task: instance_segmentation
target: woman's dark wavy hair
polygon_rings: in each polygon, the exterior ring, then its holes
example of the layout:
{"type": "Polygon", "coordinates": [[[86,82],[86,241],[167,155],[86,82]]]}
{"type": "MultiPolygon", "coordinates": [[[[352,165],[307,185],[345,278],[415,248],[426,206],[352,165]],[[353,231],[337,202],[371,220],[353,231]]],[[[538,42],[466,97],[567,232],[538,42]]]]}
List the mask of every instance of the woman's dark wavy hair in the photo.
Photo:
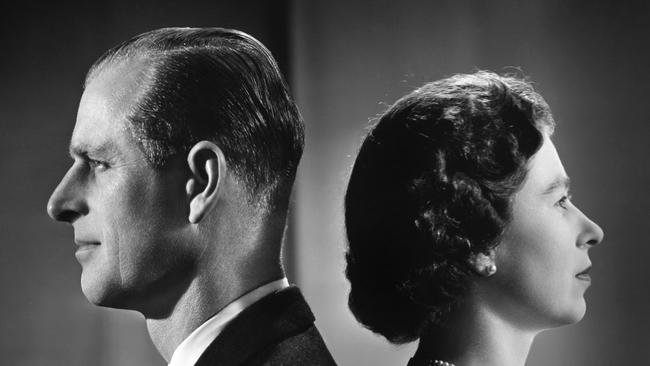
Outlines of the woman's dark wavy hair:
{"type": "Polygon", "coordinates": [[[470,75],[457,75],[425,85],[399,100],[382,115],[364,140],[353,168],[345,199],[345,219],[348,242],[346,275],[351,285],[349,305],[356,318],[365,326],[396,344],[412,341],[442,322],[462,299],[474,275],[467,263],[469,256],[495,247],[511,215],[510,199],[521,185],[527,172],[527,162],[543,144],[543,132],[552,133],[554,122],[548,105],[526,80],[481,71],[470,75]]]}

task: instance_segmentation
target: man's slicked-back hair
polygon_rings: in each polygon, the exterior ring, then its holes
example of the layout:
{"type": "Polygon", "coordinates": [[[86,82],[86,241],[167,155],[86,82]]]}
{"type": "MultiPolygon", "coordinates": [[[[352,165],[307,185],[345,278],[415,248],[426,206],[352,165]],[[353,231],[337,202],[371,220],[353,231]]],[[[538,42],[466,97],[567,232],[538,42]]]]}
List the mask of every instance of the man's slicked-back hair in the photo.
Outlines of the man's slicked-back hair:
{"type": "Polygon", "coordinates": [[[109,50],[92,65],[86,77],[86,87],[101,71],[116,65],[142,65],[137,76],[139,82],[135,100],[127,115],[132,136],[152,166],[158,169],[163,168],[173,156],[187,153],[193,145],[202,140],[209,140],[218,145],[225,154],[228,166],[248,188],[251,202],[262,203],[268,209],[285,209],[304,146],[304,126],[297,108],[290,95],[276,63],[268,49],[254,38],[240,31],[220,28],[163,28],[139,35],[109,50]]]}

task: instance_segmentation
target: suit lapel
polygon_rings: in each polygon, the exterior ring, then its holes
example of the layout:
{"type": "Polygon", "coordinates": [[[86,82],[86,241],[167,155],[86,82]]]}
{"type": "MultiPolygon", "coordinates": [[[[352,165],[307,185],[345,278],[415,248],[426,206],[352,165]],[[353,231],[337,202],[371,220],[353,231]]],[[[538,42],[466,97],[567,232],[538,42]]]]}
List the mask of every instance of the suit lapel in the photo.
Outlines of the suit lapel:
{"type": "Polygon", "coordinates": [[[221,333],[210,345],[198,360],[195,366],[237,366],[262,350],[276,344],[290,336],[305,330],[312,325],[315,319],[302,295],[297,287],[291,286],[263,298],[243,311],[225,327],[221,333]]]}

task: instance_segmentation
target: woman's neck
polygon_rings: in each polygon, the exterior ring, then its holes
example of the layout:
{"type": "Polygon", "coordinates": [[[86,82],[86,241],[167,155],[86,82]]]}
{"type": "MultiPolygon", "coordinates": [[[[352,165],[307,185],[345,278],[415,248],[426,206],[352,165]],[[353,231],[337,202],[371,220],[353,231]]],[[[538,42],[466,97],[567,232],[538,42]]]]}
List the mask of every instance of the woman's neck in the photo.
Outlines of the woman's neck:
{"type": "Polygon", "coordinates": [[[448,320],[445,326],[437,328],[428,335],[421,338],[417,353],[418,357],[443,360],[452,363],[457,366],[524,366],[533,340],[537,333],[532,331],[518,328],[507,322],[496,314],[484,308],[473,308],[465,307],[448,320]]]}

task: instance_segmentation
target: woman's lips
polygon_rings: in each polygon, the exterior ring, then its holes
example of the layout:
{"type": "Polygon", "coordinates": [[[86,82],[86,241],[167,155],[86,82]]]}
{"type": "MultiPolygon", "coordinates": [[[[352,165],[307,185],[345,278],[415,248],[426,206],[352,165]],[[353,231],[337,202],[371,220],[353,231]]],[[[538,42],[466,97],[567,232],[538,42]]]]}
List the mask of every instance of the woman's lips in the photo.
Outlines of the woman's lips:
{"type": "Polygon", "coordinates": [[[581,280],[590,282],[591,280],[589,273],[592,267],[590,266],[584,270],[576,275],[575,277],[581,280]]]}

